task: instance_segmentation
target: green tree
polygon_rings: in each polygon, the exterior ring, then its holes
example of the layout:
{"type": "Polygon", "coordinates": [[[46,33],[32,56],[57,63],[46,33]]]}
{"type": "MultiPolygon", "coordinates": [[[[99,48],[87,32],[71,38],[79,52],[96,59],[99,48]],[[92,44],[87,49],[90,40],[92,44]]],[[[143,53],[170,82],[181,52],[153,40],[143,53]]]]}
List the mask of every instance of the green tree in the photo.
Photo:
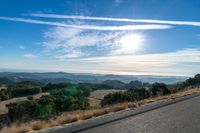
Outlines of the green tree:
{"type": "Polygon", "coordinates": [[[152,86],[150,90],[152,94],[152,96],[163,95],[170,94],[170,90],[168,89],[166,84],[162,83],[157,83],[157,82],[153,84],[152,85],[152,86]]]}

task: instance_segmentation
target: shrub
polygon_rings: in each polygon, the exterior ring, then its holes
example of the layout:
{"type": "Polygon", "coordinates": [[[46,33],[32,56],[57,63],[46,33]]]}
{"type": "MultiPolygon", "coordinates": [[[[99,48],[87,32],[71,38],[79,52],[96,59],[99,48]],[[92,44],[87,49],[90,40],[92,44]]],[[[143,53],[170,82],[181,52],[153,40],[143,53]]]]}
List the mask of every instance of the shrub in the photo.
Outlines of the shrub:
{"type": "Polygon", "coordinates": [[[150,90],[152,95],[152,96],[163,95],[170,94],[170,91],[168,87],[167,89],[167,85],[163,83],[155,83],[153,84],[152,85],[152,86],[150,90]]]}
{"type": "Polygon", "coordinates": [[[76,98],[69,96],[49,95],[47,96],[42,96],[41,98],[37,99],[29,99],[29,100],[12,103],[7,105],[9,111],[8,112],[9,115],[12,121],[21,120],[26,121],[32,119],[47,119],[61,112],[65,111],[69,111],[79,109],[86,109],[89,105],[89,103],[87,99],[85,98],[76,98]]]}
{"type": "Polygon", "coordinates": [[[188,86],[195,86],[200,85],[200,74],[195,75],[193,78],[190,78],[185,81],[185,85],[188,86]]]}
{"type": "Polygon", "coordinates": [[[149,91],[148,91],[144,88],[139,89],[137,88],[135,89],[131,89],[127,91],[123,92],[117,92],[106,95],[102,101],[101,100],[101,105],[103,106],[108,105],[112,105],[112,104],[124,102],[135,101],[139,100],[144,99],[150,96],[149,91]]]}
{"type": "Polygon", "coordinates": [[[10,95],[10,97],[14,98],[15,97],[25,96],[29,95],[33,95],[41,92],[41,88],[40,84],[38,84],[33,82],[25,81],[27,82],[22,82],[11,85],[8,86],[8,91],[10,95]]]}
{"type": "Polygon", "coordinates": [[[0,100],[2,101],[7,100],[11,97],[10,96],[8,92],[9,91],[5,89],[1,89],[3,90],[0,90],[0,100]]]}
{"type": "Polygon", "coordinates": [[[72,86],[72,84],[70,83],[60,83],[54,84],[50,83],[46,85],[47,86],[42,87],[42,91],[45,92],[52,92],[50,91],[61,89],[72,86]]]}
{"type": "Polygon", "coordinates": [[[11,103],[7,105],[8,110],[8,114],[12,121],[21,120],[25,120],[30,119],[36,115],[36,113],[38,105],[36,101],[31,100],[28,100],[24,101],[18,101],[14,103],[11,103]]]}

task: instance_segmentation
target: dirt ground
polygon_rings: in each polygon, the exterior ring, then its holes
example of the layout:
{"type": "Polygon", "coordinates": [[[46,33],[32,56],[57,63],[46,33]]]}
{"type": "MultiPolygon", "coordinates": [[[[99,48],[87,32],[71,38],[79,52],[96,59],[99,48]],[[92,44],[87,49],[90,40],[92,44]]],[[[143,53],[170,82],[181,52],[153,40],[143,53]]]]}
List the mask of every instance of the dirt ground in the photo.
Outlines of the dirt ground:
{"type": "MultiPolygon", "coordinates": [[[[17,101],[22,101],[27,99],[27,97],[20,97],[18,98],[14,98],[4,101],[0,101],[0,115],[3,114],[7,113],[8,111],[6,107],[6,104],[13,103],[17,101]]],[[[39,98],[44,95],[48,95],[50,93],[42,93],[34,95],[35,100],[36,99],[39,98]]]]}
{"type": "Polygon", "coordinates": [[[108,90],[98,90],[91,92],[91,94],[89,98],[90,106],[93,107],[99,106],[99,105],[101,101],[104,97],[106,95],[110,93],[112,93],[122,91],[126,91],[124,90],[115,89],[112,89],[108,90]]]}

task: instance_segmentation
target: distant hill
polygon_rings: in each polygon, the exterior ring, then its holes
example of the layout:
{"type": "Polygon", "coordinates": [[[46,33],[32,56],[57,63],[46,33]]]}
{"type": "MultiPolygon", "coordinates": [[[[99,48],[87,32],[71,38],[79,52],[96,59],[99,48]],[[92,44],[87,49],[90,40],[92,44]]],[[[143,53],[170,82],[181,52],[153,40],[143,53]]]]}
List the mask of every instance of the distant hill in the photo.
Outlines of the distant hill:
{"type": "Polygon", "coordinates": [[[122,82],[118,80],[107,80],[102,83],[103,84],[107,85],[113,88],[114,89],[121,89],[125,87],[125,83],[122,82]]]}
{"type": "Polygon", "coordinates": [[[0,77],[0,84],[10,84],[14,82],[8,78],[4,77],[0,77]]]}
{"type": "Polygon", "coordinates": [[[15,82],[28,81],[32,81],[46,83],[50,83],[69,82],[76,83],[80,82],[95,83],[102,83],[107,80],[113,80],[114,84],[121,86],[123,84],[117,81],[120,81],[126,83],[137,80],[143,82],[150,82],[148,83],[160,82],[167,83],[167,84],[180,82],[183,81],[189,77],[173,76],[161,76],[141,75],[112,75],[92,74],[75,73],[55,72],[49,72],[41,73],[35,72],[37,73],[21,72],[0,72],[0,82],[10,83],[15,82]]]}
{"type": "Polygon", "coordinates": [[[129,83],[125,83],[121,81],[117,80],[107,80],[102,83],[102,84],[107,86],[113,89],[125,89],[138,88],[147,87],[151,87],[151,84],[147,82],[142,82],[138,80],[130,81],[129,83]]]}

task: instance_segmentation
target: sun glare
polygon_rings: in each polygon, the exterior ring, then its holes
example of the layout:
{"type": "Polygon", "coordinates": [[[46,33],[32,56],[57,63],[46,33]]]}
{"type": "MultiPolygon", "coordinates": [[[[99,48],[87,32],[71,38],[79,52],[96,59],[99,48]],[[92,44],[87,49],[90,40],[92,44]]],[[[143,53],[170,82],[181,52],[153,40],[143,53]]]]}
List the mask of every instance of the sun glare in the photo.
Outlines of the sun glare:
{"type": "Polygon", "coordinates": [[[124,54],[126,53],[131,54],[129,53],[134,53],[141,49],[142,48],[142,44],[144,41],[144,36],[140,34],[132,33],[131,34],[127,34],[122,36],[118,41],[118,42],[120,49],[120,50],[116,52],[120,53],[124,53],[124,54]]]}

